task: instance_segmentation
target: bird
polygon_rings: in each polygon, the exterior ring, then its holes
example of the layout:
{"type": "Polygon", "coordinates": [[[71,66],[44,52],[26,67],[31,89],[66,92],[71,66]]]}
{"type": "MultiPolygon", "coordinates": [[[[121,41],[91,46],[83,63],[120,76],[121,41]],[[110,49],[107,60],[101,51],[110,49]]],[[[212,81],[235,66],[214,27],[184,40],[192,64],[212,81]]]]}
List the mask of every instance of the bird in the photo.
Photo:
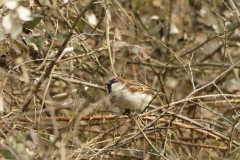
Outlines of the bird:
{"type": "Polygon", "coordinates": [[[110,101],[113,104],[120,107],[120,108],[134,111],[139,112],[141,112],[145,110],[145,109],[152,101],[157,95],[166,95],[163,93],[158,91],[158,90],[150,88],[149,86],[136,82],[132,80],[128,80],[121,77],[114,77],[106,83],[110,101]]]}

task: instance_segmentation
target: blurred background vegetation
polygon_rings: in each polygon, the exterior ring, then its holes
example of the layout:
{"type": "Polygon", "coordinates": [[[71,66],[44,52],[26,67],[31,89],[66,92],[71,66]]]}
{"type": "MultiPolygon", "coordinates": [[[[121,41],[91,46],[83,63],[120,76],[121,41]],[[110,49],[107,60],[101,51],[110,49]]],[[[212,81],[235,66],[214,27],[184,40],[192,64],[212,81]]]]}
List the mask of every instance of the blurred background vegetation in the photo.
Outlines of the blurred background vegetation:
{"type": "Polygon", "coordinates": [[[240,145],[239,133],[240,129],[239,122],[239,96],[240,84],[239,80],[240,30],[240,2],[236,0],[104,0],[22,0],[18,1],[3,0],[0,4],[0,115],[0,143],[1,159],[146,159],[237,159],[240,145]],[[167,97],[157,98],[155,104],[157,108],[153,110],[148,109],[144,113],[130,116],[124,116],[118,107],[103,103],[97,103],[108,94],[104,82],[115,76],[119,76],[148,85],[165,93],[167,97]],[[98,105],[93,111],[87,111],[94,104],[98,105]]]}

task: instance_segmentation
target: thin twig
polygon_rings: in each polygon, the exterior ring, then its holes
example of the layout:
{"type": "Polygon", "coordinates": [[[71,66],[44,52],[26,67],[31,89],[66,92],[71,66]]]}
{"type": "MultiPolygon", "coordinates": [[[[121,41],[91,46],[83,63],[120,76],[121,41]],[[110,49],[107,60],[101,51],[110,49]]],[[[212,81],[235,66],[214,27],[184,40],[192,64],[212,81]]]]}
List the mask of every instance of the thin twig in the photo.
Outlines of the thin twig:
{"type": "Polygon", "coordinates": [[[33,86],[33,87],[27,96],[25,101],[22,107],[22,112],[25,112],[30,103],[32,99],[34,94],[37,92],[41,85],[49,75],[51,72],[55,64],[61,55],[63,51],[67,45],[69,41],[73,34],[73,32],[77,25],[80,19],[84,14],[92,5],[95,1],[96,0],[91,0],[89,3],[77,17],[71,29],[69,34],[68,35],[60,48],[57,53],[54,59],[48,66],[45,73],[42,74],[39,80],[36,85],[33,86]]]}

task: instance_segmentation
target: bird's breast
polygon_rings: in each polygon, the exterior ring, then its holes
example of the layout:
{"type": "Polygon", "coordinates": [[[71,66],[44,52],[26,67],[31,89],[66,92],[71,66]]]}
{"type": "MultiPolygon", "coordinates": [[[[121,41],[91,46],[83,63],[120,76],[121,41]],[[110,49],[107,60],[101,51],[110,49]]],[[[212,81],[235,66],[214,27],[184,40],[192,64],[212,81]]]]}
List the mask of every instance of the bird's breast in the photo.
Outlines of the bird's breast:
{"type": "Polygon", "coordinates": [[[111,94],[111,99],[110,101],[115,104],[121,107],[122,108],[134,110],[138,110],[141,111],[151,102],[152,98],[152,96],[147,94],[136,93],[132,93],[127,90],[121,90],[123,91],[113,92],[111,94]]]}

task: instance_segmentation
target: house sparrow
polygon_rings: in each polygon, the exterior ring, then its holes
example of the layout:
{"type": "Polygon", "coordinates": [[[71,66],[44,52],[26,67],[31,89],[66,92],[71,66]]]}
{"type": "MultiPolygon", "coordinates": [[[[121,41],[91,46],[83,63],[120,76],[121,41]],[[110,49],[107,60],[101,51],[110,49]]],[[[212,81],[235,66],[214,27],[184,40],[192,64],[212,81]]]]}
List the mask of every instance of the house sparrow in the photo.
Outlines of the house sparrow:
{"type": "Polygon", "coordinates": [[[143,111],[150,103],[157,94],[160,95],[164,95],[163,93],[159,92],[156,90],[152,89],[148,86],[129,80],[124,79],[120,77],[116,77],[106,83],[109,94],[110,102],[124,109],[128,109],[139,112],[143,111]]]}

